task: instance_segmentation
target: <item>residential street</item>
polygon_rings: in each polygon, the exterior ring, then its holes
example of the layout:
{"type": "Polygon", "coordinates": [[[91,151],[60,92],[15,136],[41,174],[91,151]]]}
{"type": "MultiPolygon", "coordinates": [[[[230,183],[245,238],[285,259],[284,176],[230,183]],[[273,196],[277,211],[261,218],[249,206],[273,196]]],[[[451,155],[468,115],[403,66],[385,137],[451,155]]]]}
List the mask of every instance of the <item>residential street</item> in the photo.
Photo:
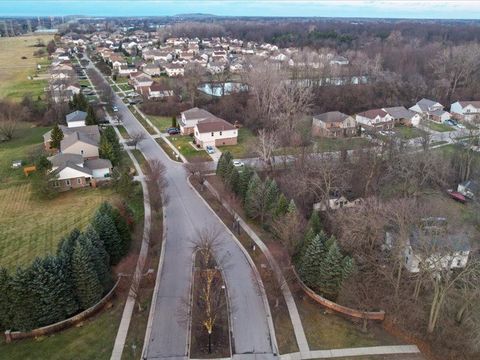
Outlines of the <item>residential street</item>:
{"type": "MultiPolygon", "coordinates": [[[[252,276],[252,269],[246,257],[223,224],[189,185],[183,164],[171,161],[156,142],[141,125],[121,100],[117,96],[116,101],[125,128],[131,134],[139,132],[145,133],[146,138],[138,145],[148,161],[159,160],[166,166],[166,177],[168,184],[166,189],[167,201],[165,206],[166,228],[166,241],[164,249],[164,261],[159,273],[159,284],[153,311],[152,326],[145,352],[145,358],[150,359],[175,358],[188,358],[188,323],[185,319],[185,302],[187,301],[191,284],[192,264],[192,242],[198,232],[206,228],[219,230],[220,234],[219,238],[221,246],[218,256],[226,260],[225,273],[232,314],[233,340],[234,354],[246,354],[241,358],[273,358],[277,351],[272,342],[274,338],[269,311],[266,307],[257,283],[252,276]]],[[[153,233],[152,240],[159,241],[153,233]]]]}

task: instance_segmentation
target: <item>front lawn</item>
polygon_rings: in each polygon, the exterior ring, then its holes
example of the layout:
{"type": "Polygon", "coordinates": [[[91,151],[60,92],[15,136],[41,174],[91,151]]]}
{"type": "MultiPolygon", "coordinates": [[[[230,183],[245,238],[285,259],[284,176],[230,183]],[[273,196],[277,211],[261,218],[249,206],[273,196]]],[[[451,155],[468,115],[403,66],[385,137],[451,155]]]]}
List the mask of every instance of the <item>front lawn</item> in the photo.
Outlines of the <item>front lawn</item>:
{"type": "Polygon", "coordinates": [[[166,132],[166,129],[172,127],[172,117],[161,116],[147,115],[146,115],[155,127],[161,132],[166,132]]]}
{"type": "Polygon", "coordinates": [[[171,136],[168,139],[180,152],[189,162],[197,162],[212,161],[211,157],[207,153],[205,150],[201,149],[197,150],[190,144],[193,140],[192,136],[185,135],[183,136],[177,135],[171,136]]]}
{"type": "Polygon", "coordinates": [[[454,127],[447,125],[430,121],[425,122],[425,123],[427,127],[434,131],[441,132],[445,132],[454,131],[455,129],[454,127]]]}
{"type": "Polygon", "coordinates": [[[365,138],[358,137],[350,138],[332,138],[322,137],[320,138],[315,138],[313,141],[313,152],[328,152],[346,150],[351,150],[360,148],[365,147],[369,145],[369,140],[365,138]]]}
{"type": "Polygon", "coordinates": [[[401,138],[405,140],[407,140],[417,138],[422,136],[425,132],[422,130],[414,127],[400,126],[396,126],[393,131],[401,138]]]}
{"type": "Polygon", "coordinates": [[[125,92],[129,91],[133,89],[128,83],[120,83],[122,84],[117,84],[117,87],[121,89],[121,90],[125,92]]]}
{"type": "Polygon", "coordinates": [[[238,129],[238,133],[237,144],[235,145],[219,146],[218,149],[223,152],[228,150],[232,154],[234,158],[246,158],[254,156],[253,148],[253,144],[255,139],[255,135],[247,128],[243,127],[238,129]]]}

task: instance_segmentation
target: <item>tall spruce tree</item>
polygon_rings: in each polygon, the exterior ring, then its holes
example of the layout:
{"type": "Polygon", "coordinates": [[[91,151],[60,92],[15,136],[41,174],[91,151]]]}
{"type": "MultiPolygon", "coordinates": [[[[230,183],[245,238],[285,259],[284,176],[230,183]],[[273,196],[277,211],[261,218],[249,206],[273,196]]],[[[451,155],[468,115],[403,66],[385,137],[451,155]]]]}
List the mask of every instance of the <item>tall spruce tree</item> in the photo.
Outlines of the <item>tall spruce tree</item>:
{"type": "Polygon", "coordinates": [[[89,105],[87,110],[87,114],[85,122],[86,125],[98,125],[98,121],[94,110],[92,106],[90,105],[89,105]]]}
{"type": "Polygon", "coordinates": [[[77,241],[74,248],[72,264],[73,270],[73,279],[75,286],[75,292],[82,309],[86,309],[98,302],[101,298],[103,291],[101,283],[98,277],[90,254],[81,241],[77,241]]]}
{"type": "Polygon", "coordinates": [[[286,214],[288,210],[289,203],[287,199],[283,193],[281,193],[278,198],[275,211],[275,215],[278,217],[286,214]]]}
{"type": "Polygon", "coordinates": [[[101,213],[107,214],[114,221],[117,231],[121,238],[122,246],[122,256],[126,255],[130,249],[131,241],[131,235],[129,227],[127,222],[124,216],[120,212],[117,208],[114,208],[111,204],[107,202],[103,202],[97,211],[101,213]]]}
{"type": "Polygon", "coordinates": [[[51,132],[51,136],[50,148],[55,149],[60,149],[60,144],[64,137],[63,131],[62,131],[57,123],[53,128],[51,132]]]}
{"type": "Polygon", "coordinates": [[[106,251],[104,247],[103,242],[93,228],[94,227],[89,226],[85,232],[78,238],[78,241],[81,242],[85,250],[89,255],[93,267],[102,286],[103,291],[108,290],[111,284],[111,278],[109,264],[109,256],[106,251]]]}
{"type": "Polygon", "coordinates": [[[314,233],[318,233],[322,230],[322,226],[318,211],[314,210],[311,215],[310,220],[309,218],[308,228],[312,229],[314,233]]]}
{"type": "Polygon", "coordinates": [[[92,221],[92,225],[101,239],[110,258],[110,264],[113,265],[117,264],[120,260],[122,256],[123,247],[122,240],[119,235],[114,222],[109,215],[97,212],[94,217],[92,221]]]}
{"type": "Polygon", "coordinates": [[[0,326],[0,330],[11,329],[13,325],[12,302],[14,300],[12,297],[12,288],[11,286],[12,278],[6,269],[2,267],[0,270],[0,326]]]}
{"type": "Polygon", "coordinates": [[[256,173],[254,173],[250,180],[247,191],[245,197],[245,209],[246,215],[250,218],[256,218],[258,215],[258,202],[264,203],[264,201],[257,196],[263,196],[266,194],[261,194],[264,184],[256,173]]]}
{"type": "Polygon", "coordinates": [[[233,168],[230,172],[228,182],[230,189],[237,194],[238,194],[239,190],[240,174],[238,170],[234,167],[233,168]]]}
{"type": "Polygon", "coordinates": [[[33,285],[36,275],[34,271],[32,271],[32,267],[28,267],[26,268],[18,268],[14,275],[13,275],[11,283],[12,288],[12,312],[13,318],[12,322],[15,329],[22,331],[29,330],[38,326],[38,320],[41,316],[41,309],[35,289],[33,285]]]}
{"type": "Polygon", "coordinates": [[[322,262],[317,285],[322,295],[331,300],[335,300],[338,295],[343,276],[343,268],[342,264],[343,258],[338,246],[336,240],[333,240],[325,257],[322,262]]]}
{"type": "Polygon", "coordinates": [[[280,191],[275,180],[272,179],[271,181],[267,183],[267,198],[266,200],[269,213],[274,217],[276,214],[276,206],[278,202],[280,191]]]}
{"type": "Polygon", "coordinates": [[[250,167],[246,166],[245,166],[242,172],[240,175],[238,186],[238,194],[244,202],[248,188],[251,179],[254,173],[252,169],[250,167]]]}
{"type": "Polygon", "coordinates": [[[311,287],[316,290],[318,289],[319,274],[324,258],[326,254],[326,236],[323,232],[313,237],[308,245],[305,249],[304,253],[299,259],[298,272],[301,278],[307,286],[311,287]]]}

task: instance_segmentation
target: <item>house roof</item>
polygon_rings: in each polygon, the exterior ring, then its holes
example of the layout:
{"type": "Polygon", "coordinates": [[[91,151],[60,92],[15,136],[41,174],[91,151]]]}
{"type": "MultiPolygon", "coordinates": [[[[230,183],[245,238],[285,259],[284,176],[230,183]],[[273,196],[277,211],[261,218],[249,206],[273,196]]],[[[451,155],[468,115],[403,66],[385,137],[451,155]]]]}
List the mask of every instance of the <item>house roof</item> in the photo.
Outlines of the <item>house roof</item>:
{"type": "Polygon", "coordinates": [[[480,108],[480,101],[459,101],[459,102],[462,107],[467,107],[465,106],[471,105],[476,108],[480,108]]]}
{"type": "Polygon", "coordinates": [[[205,133],[221,131],[232,130],[236,129],[232,124],[222,119],[215,117],[211,118],[209,118],[205,120],[199,121],[196,126],[198,130],[199,133],[205,133]]]}
{"type": "Polygon", "coordinates": [[[83,173],[87,175],[92,175],[92,171],[88,168],[83,167],[79,166],[74,163],[70,161],[67,161],[51,173],[54,175],[57,175],[66,168],[70,168],[78,171],[83,173]]]}
{"type": "MultiPolygon", "coordinates": [[[[97,125],[81,126],[82,127],[67,128],[69,127],[63,125],[59,125],[59,127],[62,131],[64,135],[64,138],[76,132],[84,134],[89,137],[98,144],[100,140],[100,134],[99,129],[97,125]]],[[[51,138],[51,134],[52,130],[49,131],[43,135],[44,139],[44,141],[48,142],[51,138]]]]}
{"type": "Polygon", "coordinates": [[[425,111],[429,110],[429,108],[438,104],[439,104],[438,102],[428,99],[424,98],[417,102],[417,105],[422,109],[420,110],[425,111]]]}
{"type": "Polygon", "coordinates": [[[212,117],[214,117],[214,115],[207,111],[203,109],[197,108],[199,107],[194,107],[181,113],[185,118],[188,122],[188,120],[193,120],[206,119],[212,117]]]}
{"type": "Polygon", "coordinates": [[[463,182],[459,185],[465,186],[464,187],[475,193],[478,193],[480,189],[480,184],[478,181],[474,180],[468,180],[463,182]]]}
{"type": "Polygon", "coordinates": [[[83,133],[77,132],[73,133],[62,140],[60,146],[61,149],[65,149],[69,147],[77,142],[81,142],[89,144],[94,146],[98,146],[98,142],[94,141],[92,138],[87,135],[83,133]]]}
{"type": "Polygon", "coordinates": [[[328,112],[316,115],[313,118],[320,121],[327,123],[343,122],[343,121],[349,117],[349,115],[343,113],[338,111],[330,111],[332,112],[328,112]]]}
{"type": "Polygon", "coordinates": [[[112,164],[110,160],[106,159],[99,159],[101,158],[97,159],[85,160],[84,165],[86,167],[89,169],[94,170],[99,169],[112,168],[112,164]]]}
{"type": "Polygon", "coordinates": [[[87,114],[86,112],[77,110],[78,111],[75,111],[66,115],[66,121],[67,123],[71,122],[80,121],[85,121],[87,114]]]}
{"type": "Polygon", "coordinates": [[[69,154],[59,153],[55,155],[48,158],[52,165],[52,167],[60,167],[64,165],[65,163],[69,162],[75,164],[82,164],[84,160],[83,161],[83,156],[78,154],[69,154]]]}
{"type": "Polygon", "coordinates": [[[162,83],[156,82],[152,82],[154,83],[150,86],[150,90],[153,91],[161,91],[172,90],[169,87],[162,83]]]}
{"type": "Polygon", "coordinates": [[[445,114],[449,114],[449,113],[441,109],[436,109],[438,110],[428,111],[428,114],[436,116],[441,116],[445,114]]]}
{"type": "Polygon", "coordinates": [[[397,106],[399,107],[394,107],[386,108],[382,109],[384,110],[395,119],[410,119],[417,114],[413,111],[407,109],[403,106],[397,106]]]}
{"type": "Polygon", "coordinates": [[[363,112],[362,112],[357,115],[371,119],[373,119],[377,117],[377,116],[384,117],[387,115],[387,111],[386,113],[383,109],[374,109],[363,112]]]}

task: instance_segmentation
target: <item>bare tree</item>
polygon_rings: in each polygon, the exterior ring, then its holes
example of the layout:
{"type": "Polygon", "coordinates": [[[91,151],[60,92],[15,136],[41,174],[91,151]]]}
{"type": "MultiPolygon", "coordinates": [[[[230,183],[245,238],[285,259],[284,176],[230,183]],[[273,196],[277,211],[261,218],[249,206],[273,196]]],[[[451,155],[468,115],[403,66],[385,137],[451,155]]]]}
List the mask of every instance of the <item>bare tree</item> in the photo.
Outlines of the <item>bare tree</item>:
{"type": "Polygon", "coordinates": [[[142,131],[138,131],[140,132],[136,132],[131,135],[130,136],[130,141],[129,141],[134,147],[136,149],[138,144],[142,141],[146,139],[146,136],[144,132],[142,131]]]}
{"type": "Polygon", "coordinates": [[[10,102],[6,101],[2,101],[0,104],[0,135],[7,141],[12,139],[20,121],[24,119],[26,115],[26,109],[20,105],[10,102]]]}
{"type": "Polygon", "coordinates": [[[264,129],[260,129],[258,133],[257,140],[255,144],[255,152],[266,165],[271,169],[273,168],[272,157],[273,159],[275,149],[277,148],[279,143],[277,133],[274,131],[268,131],[264,129]]]}
{"type": "Polygon", "coordinates": [[[162,162],[158,160],[153,160],[148,163],[148,165],[144,171],[145,171],[146,180],[149,188],[150,202],[154,210],[158,212],[162,207],[162,205],[167,203],[168,198],[164,190],[165,190],[167,183],[165,176],[166,169],[162,162]]]}

